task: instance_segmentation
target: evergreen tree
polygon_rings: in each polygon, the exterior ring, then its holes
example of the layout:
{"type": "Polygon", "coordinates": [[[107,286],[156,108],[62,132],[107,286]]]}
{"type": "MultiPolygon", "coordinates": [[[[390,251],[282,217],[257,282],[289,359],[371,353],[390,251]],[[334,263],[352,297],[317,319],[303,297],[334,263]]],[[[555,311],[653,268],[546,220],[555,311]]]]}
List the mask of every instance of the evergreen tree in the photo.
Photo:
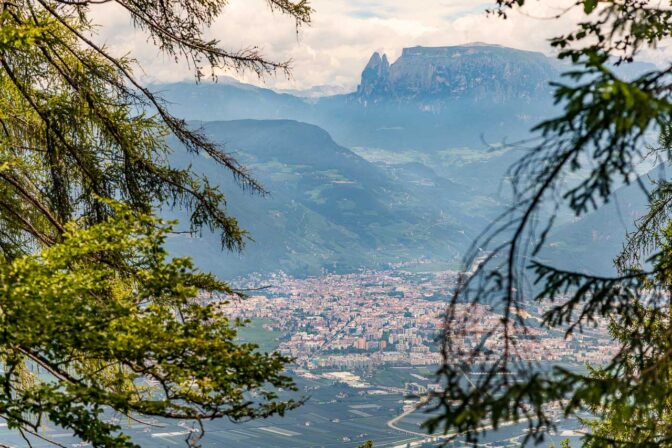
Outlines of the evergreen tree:
{"type": "MultiPolygon", "coordinates": [[[[143,422],[147,416],[193,420],[197,429],[188,440],[195,445],[201,436],[200,424],[204,419],[221,418],[244,419],[280,414],[299,403],[277,399],[278,388],[294,388],[291,380],[282,373],[287,357],[259,353],[254,345],[235,343],[237,322],[230,322],[214,305],[198,297],[201,291],[236,293],[227,284],[195,270],[188,259],[170,259],[162,246],[173,225],[155,217],[158,208],[173,207],[187,212],[189,233],[198,233],[203,228],[220,233],[223,249],[240,250],[247,235],[227,212],[222,191],[188,169],[178,169],[169,165],[166,137],[173,134],[189,152],[205,154],[255,194],[265,191],[236,160],[168,112],[161,100],[133,76],[134,62],[128,57],[116,57],[95,42],[91,13],[103,0],[0,0],[0,278],[0,417],[28,439],[45,437],[40,425],[55,424],[70,430],[84,441],[103,447],[136,446],[102,415],[112,411],[143,422]]],[[[199,78],[216,69],[251,70],[261,75],[288,70],[288,63],[269,61],[255,50],[225,51],[217,41],[205,39],[204,32],[225,9],[226,0],[113,0],[128,13],[130,21],[167,55],[188,60],[199,78]]],[[[297,26],[309,22],[312,9],[306,0],[268,0],[269,7],[296,19],[297,26]]]]}
{"type": "MultiPolygon", "coordinates": [[[[529,428],[526,438],[538,442],[556,425],[549,404],[558,404],[566,417],[586,411],[594,414],[583,442],[589,446],[668,446],[671,440],[670,411],[672,358],[671,293],[672,252],[670,218],[671,182],[659,180],[649,195],[649,213],[640,219],[615,262],[617,273],[610,277],[563,270],[545,263],[540,257],[557,211],[568,209],[581,216],[612,199],[615,186],[634,183],[644,187],[636,169],[645,159],[665,164],[669,155],[672,115],[672,65],[652,70],[627,80],[618,77],[612,66],[632,62],[645,49],[655,48],[672,34],[672,12],[667,5],[643,0],[578,0],[549,21],[580,8],[583,18],[574,28],[551,40],[560,57],[574,64],[562,82],[554,84],[555,100],[562,112],[535,127],[539,139],[510,171],[514,197],[512,208],[495,221],[474,244],[466,262],[474,271],[463,277],[447,311],[442,374],[448,387],[434,396],[434,404],[440,415],[425,422],[431,430],[463,432],[473,442],[485,426],[497,427],[508,421],[526,421],[529,428]],[[567,337],[600,320],[608,321],[619,351],[606,365],[593,366],[584,374],[556,364],[549,369],[528,360],[521,348],[520,335],[529,340],[522,308],[534,301],[550,305],[543,316],[542,328],[564,331],[567,337]],[[475,349],[465,350],[456,342],[470,327],[469,304],[487,304],[502,315],[498,328],[494,328],[475,349]],[[473,369],[487,373],[464,382],[464,372],[473,369]],[[657,135],[660,144],[648,145],[647,140],[657,135]]],[[[525,0],[500,0],[491,12],[507,20],[512,9],[524,7],[525,0]]]]}

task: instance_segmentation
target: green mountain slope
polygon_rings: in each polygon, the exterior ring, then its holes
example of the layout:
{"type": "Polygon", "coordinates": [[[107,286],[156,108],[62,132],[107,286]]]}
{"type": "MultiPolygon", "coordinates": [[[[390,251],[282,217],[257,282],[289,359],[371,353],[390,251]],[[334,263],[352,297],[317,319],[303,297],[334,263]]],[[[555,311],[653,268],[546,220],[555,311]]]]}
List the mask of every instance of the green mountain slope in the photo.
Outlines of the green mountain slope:
{"type": "MultiPolygon", "coordinates": [[[[181,253],[196,254],[203,267],[224,275],[283,269],[296,273],[313,273],[325,268],[341,271],[420,259],[452,264],[491,218],[510,200],[506,172],[522,153],[500,142],[529,137],[529,128],[553,113],[548,82],[558,78],[563,66],[541,54],[492,45],[480,44],[437,48],[406,48],[394,63],[375,53],[363,71],[358,89],[349,94],[306,99],[222,78],[217,84],[182,83],[158,86],[174,114],[195,121],[201,120],[208,134],[250,167],[271,193],[267,198],[251,197],[239,189],[206,159],[189,157],[178,149],[173,157],[178,164],[192,164],[227,192],[232,213],[254,237],[242,255],[222,254],[211,235],[196,239],[177,237],[171,242],[181,253]]],[[[607,269],[611,267],[595,254],[617,252],[625,232],[614,205],[609,205],[577,222],[560,226],[552,236],[553,248],[546,254],[580,269],[607,269]]],[[[648,67],[627,65],[618,69],[628,78],[648,67]]],[[[643,208],[643,198],[624,201],[643,208]]]]}
{"type": "Polygon", "coordinates": [[[413,182],[396,178],[353,152],[335,143],[325,131],[315,126],[288,120],[238,120],[233,121],[202,123],[205,132],[250,168],[270,193],[267,197],[253,196],[239,189],[234,182],[205,157],[188,155],[178,148],[172,157],[177,165],[191,164],[196,170],[222,186],[229,199],[230,211],[250,233],[253,239],[242,254],[222,254],[215,238],[205,233],[200,239],[177,235],[170,243],[177,252],[194,255],[201,267],[226,276],[281,269],[297,274],[314,273],[323,268],[334,270],[350,270],[366,267],[379,267],[420,257],[454,263],[475,230],[483,225],[484,220],[461,212],[463,201],[473,200],[474,192],[444,177],[431,194],[414,189],[413,182]]]}

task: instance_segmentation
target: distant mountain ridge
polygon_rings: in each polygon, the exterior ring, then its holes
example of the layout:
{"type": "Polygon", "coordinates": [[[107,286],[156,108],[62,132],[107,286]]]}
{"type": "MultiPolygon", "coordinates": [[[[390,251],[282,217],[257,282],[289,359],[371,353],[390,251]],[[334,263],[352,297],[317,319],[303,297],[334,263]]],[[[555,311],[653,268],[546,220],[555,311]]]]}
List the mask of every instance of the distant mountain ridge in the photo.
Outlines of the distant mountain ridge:
{"type": "Polygon", "coordinates": [[[397,150],[413,149],[438,150],[458,146],[483,146],[483,139],[494,142],[506,139],[512,141],[528,137],[530,128],[551,113],[553,104],[548,83],[559,75],[556,61],[541,54],[492,45],[483,44],[434,48],[420,47],[406,48],[397,60],[390,63],[385,55],[374,54],[363,71],[358,89],[346,94],[306,98],[227,80],[220,83],[205,83],[198,85],[183,83],[154,86],[167,101],[173,113],[189,120],[290,119],[316,125],[326,130],[336,141],[346,146],[378,147],[397,150]]]}
{"type": "MultiPolygon", "coordinates": [[[[239,159],[272,193],[267,197],[250,197],[206,157],[189,156],[177,147],[172,160],[180,166],[190,165],[223,188],[230,205],[229,211],[254,238],[242,254],[222,254],[215,238],[205,232],[202,238],[174,237],[170,243],[179,253],[194,255],[202,267],[225,276],[282,269],[295,274],[317,273],[322,269],[350,271],[363,267],[383,267],[413,259],[453,266],[478,233],[508,202],[510,192],[506,169],[520,157],[521,151],[501,142],[530,137],[529,128],[554,114],[548,83],[567,68],[543,54],[490,45],[476,44],[450,47],[409,47],[391,64],[386,55],[374,53],[362,74],[358,89],[349,93],[307,99],[222,78],[219,83],[155,85],[173,113],[202,126],[209,136],[239,159]]],[[[597,266],[596,253],[616,253],[623,235],[610,205],[577,222],[568,222],[548,237],[554,248],[543,255],[564,260],[576,268],[608,270],[609,266],[597,266]]],[[[642,211],[642,197],[624,192],[621,196],[631,218],[642,211]]],[[[645,65],[630,64],[618,69],[622,76],[629,77],[650,69],[645,65]]]]}
{"type": "Polygon", "coordinates": [[[442,100],[467,98],[477,101],[492,101],[498,103],[523,100],[528,101],[550,94],[548,83],[559,76],[557,63],[541,53],[520,50],[499,46],[478,43],[458,46],[438,47],[420,47],[404,48],[401,55],[394,63],[390,64],[386,55],[374,53],[362,73],[361,81],[354,95],[362,102],[391,100],[400,101],[432,101],[439,104],[442,100]]]}

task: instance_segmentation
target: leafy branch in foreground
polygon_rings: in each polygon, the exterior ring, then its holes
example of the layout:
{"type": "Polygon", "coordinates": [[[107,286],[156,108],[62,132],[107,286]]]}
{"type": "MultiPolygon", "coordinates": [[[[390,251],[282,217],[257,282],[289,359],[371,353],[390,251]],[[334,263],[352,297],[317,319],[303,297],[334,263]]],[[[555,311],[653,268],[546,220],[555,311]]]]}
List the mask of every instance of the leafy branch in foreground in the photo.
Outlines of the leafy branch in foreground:
{"type": "MultiPolygon", "coordinates": [[[[0,416],[24,435],[40,438],[39,425],[51,423],[67,428],[83,440],[102,447],[133,446],[129,439],[102,418],[104,413],[115,411],[134,419],[150,416],[201,420],[221,417],[254,418],[283,412],[297,404],[276,399],[276,388],[292,389],[291,381],[280,373],[287,359],[277,354],[258,354],[252,345],[234,343],[236,324],[217,314],[212,306],[195,300],[198,290],[229,292],[226,284],[192,270],[189,260],[168,258],[161,246],[169,227],[151,216],[159,209],[173,208],[184,212],[190,234],[210,230],[220,236],[223,249],[242,250],[248,235],[228,212],[224,192],[190,169],[170,166],[167,136],[174,136],[183,150],[207,156],[251,192],[265,194],[263,187],[228,153],[169,112],[163,101],[135,78],[132,57],[116,57],[96,39],[92,13],[102,3],[114,3],[168,57],[189,62],[198,79],[221,70],[247,70],[261,75],[289,71],[289,62],[269,60],[256,49],[225,50],[219,42],[206,38],[209,26],[225,11],[226,0],[0,0],[0,250],[1,296],[0,361],[3,385],[0,392],[0,416]]],[[[297,26],[309,23],[312,9],[306,0],[268,0],[267,6],[295,20],[297,26]]],[[[195,434],[189,443],[195,445],[199,436],[195,434]]]]}
{"type": "Polygon", "coordinates": [[[120,428],[106,421],[112,411],[129,417],[146,416],[186,419],[197,421],[222,417],[238,420],[281,414],[299,404],[295,401],[277,400],[277,388],[294,389],[292,381],[282,373],[288,359],[278,354],[260,353],[255,345],[235,342],[237,321],[232,322],[217,311],[216,304],[199,299],[199,291],[231,293],[227,285],[206,274],[195,272],[188,258],[169,258],[162,246],[172,227],[148,215],[135,213],[127,207],[112,203],[116,216],[89,227],[68,222],[61,242],[34,255],[22,256],[0,267],[0,361],[3,367],[0,377],[0,416],[13,428],[27,434],[38,434],[42,423],[57,424],[96,446],[135,447],[129,438],[117,432],[120,428]],[[123,268],[106,260],[123,260],[123,268]]]}
{"type": "MultiPolygon", "coordinates": [[[[92,7],[86,2],[74,6],[59,1],[33,0],[1,3],[0,20],[5,39],[0,48],[0,144],[4,164],[8,164],[2,172],[2,186],[35,214],[26,220],[15,199],[3,199],[4,217],[17,231],[44,244],[57,240],[63,223],[76,215],[84,214],[99,222],[111,212],[92,197],[96,196],[122,199],[143,212],[158,204],[181,207],[190,212],[191,230],[195,232],[205,227],[221,233],[223,247],[240,250],[246,235],[225,211],[225,197],[220,191],[188,169],[175,169],[168,164],[165,137],[172,133],[188,151],[206,154],[236,177],[244,187],[263,193],[263,187],[238,163],[199,132],[188,128],[185,122],[171,115],[160,100],[133,77],[131,59],[115,58],[87,37],[94,31],[85,14],[92,7]]],[[[159,33],[161,23],[169,28],[159,42],[170,55],[177,51],[197,56],[211,53],[214,41],[205,46],[198,44],[201,31],[195,29],[187,36],[189,24],[207,25],[221,8],[223,2],[121,2],[132,11],[143,9],[143,15],[130,15],[141,29],[146,20],[151,20],[153,33],[159,33]],[[168,18],[181,14],[182,7],[193,13],[186,23],[163,23],[168,18]]],[[[263,72],[287,67],[283,64],[273,64],[259,57],[219,54],[209,62],[263,72]]]]}
{"type": "MultiPolygon", "coordinates": [[[[666,159],[669,151],[669,130],[672,119],[672,66],[656,69],[628,80],[620,79],[610,67],[610,62],[625,63],[633,60],[642,48],[653,47],[672,33],[672,12],[667,8],[648,1],[577,0],[564,13],[580,7],[585,17],[575,30],[551,40],[561,57],[574,63],[564,82],[554,84],[556,102],[563,110],[557,117],[541,122],[535,129],[539,143],[509,170],[514,204],[476,240],[465,261],[474,270],[464,276],[447,310],[444,344],[444,365],[440,372],[447,384],[445,391],[435,394],[434,409],[442,412],[425,423],[430,430],[465,432],[467,439],[475,443],[488,425],[496,428],[509,421],[528,422],[527,440],[539,442],[556,426],[549,408],[555,404],[567,417],[585,411],[594,413],[593,430],[583,441],[591,446],[614,445],[667,445],[672,435],[669,419],[669,372],[672,367],[669,345],[671,252],[669,222],[669,185],[664,181],[659,182],[650,197],[650,212],[640,220],[617,261],[618,273],[608,278],[565,270],[541,262],[557,212],[567,210],[579,217],[611,200],[616,187],[635,182],[644,187],[637,173],[638,164],[652,156],[666,159]],[[604,366],[592,366],[588,374],[576,373],[557,363],[548,368],[530,360],[520,344],[539,337],[523,318],[526,306],[535,301],[548,307],[541,323],[541,330],[562,332],[568,337],[599,321],[608,322],[620,351],[604,366]],[[474,349],[460,343],[472,324],[470,308],[485,305],[502,315],[498,328],[493,328],[474,349]],[[464,371],[485,371],[470,383],[464,381],[464,371]],[[648,139],[658,139],[661,147],[651,150],[648,139]]],[[[499,0],[495,12],[506,18],[510,9],[524,7],[524,1],[499,0]]]]}

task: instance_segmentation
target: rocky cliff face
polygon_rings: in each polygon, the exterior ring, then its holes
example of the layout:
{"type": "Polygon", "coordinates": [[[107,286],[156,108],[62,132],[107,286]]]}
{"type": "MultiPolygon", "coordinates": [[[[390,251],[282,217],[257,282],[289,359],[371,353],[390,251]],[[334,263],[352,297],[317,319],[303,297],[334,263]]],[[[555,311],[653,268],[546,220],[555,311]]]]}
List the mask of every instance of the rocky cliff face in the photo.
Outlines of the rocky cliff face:
{"type": "Polygon", "coordinates": [[[355,94],[359,102],[366,103],[388,101],[418,101],[428,108],[438,108],[447,100],[463,99],[501,103],[512,101],[532,101],[541,95],[545,96],[549,93],[548,82],[557,77],[558,72],[552,60],[540,53],[524,51],[493,45],[471,44],[462,46],[440,47],[416,47],[404,49],[401,56],[390,66],[386,56],[374,53],[362,74],[361,81],[355,94]]]}
{"type": "Polygon", "coordinates": [[[386,55],[380,56],[379,52],[375,52],[370,59],[361,76],[361,82],[357,90],[357,95],[364,97],[368,97],[374,95],[381,95],[389,93],[389,79],[390,65],[386,55]]]}

